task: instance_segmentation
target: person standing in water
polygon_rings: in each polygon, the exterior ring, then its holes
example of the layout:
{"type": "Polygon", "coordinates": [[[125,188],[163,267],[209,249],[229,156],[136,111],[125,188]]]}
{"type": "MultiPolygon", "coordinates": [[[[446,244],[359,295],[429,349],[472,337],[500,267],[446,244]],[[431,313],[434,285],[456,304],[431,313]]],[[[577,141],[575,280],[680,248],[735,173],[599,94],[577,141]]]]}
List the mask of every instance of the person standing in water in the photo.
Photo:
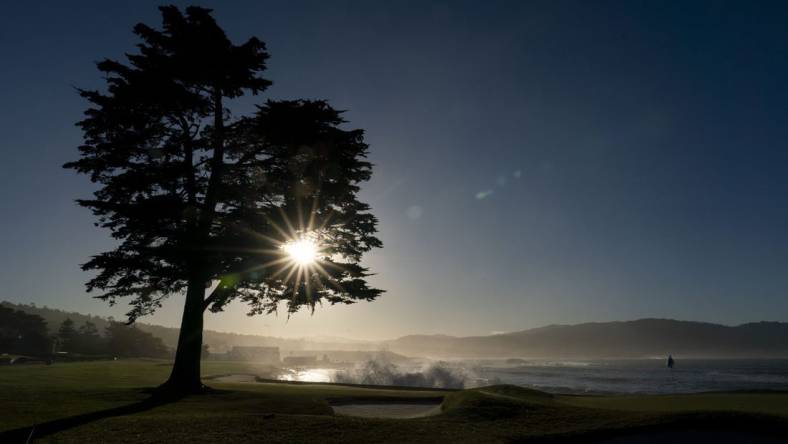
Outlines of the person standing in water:
{"type": "Polygon", "coordinates": [[[673,357],[669,354],[667,361],[667,367],[672,370],[675,364],[673,357]]]}

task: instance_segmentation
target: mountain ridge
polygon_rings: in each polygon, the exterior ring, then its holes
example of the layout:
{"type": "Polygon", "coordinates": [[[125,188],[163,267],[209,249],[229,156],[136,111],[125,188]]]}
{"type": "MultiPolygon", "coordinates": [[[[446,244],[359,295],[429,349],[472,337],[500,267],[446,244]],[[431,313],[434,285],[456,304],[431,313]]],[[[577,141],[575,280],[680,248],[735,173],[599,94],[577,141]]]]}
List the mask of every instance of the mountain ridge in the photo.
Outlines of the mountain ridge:
{"type": "MultiPolygon", "coordinates": [[[[610,358],[641,358],[672,354],[685,357],[788,358],[788,322],[772,321],[747,322],[734,326],[701,321],[692,321],[661,318],[642,318],[628,321],[590,322],[575,324],[551,324],[546,326],[490,335],[456,336],[441,334],[419,334],[405,335],[391,340],[375,341],[330,337],[285,338],[205,330],[205,343],[214,351],[225,351],[235,346],[276,346],[288,351],[323,350],[373,351],[386,350],[405,355],[438,358],[560,358],[583,359],[610,358]]],[[[48,322],[51,335],[55,332],[62,321],[69,317],[79,325],[86,320],[96,323],[100,331],[108,321],[106,318],[44,307],[2,301],[0,304],[41,316],[48,322]]],[[[137,322],[139,328],[161,338],[168,347],[174,348],[177,343],[178,328],[137,322]]]]}
{"type": "Polygon", "coordinates": [[[636,358],[666,355],[671,353],[695,357],[788,357],[788,323],[776,321],[749,322],[733,326],[704,322],[654,318],[642,318],[629,321],[593,322],[570,325],[555,325],[501,334],[482,336],[453,337],[429,335],[410,335],[386,342],[389,349],[398,353],[439,357],[488,358],[493,357],[550,358],[636,358]]]}

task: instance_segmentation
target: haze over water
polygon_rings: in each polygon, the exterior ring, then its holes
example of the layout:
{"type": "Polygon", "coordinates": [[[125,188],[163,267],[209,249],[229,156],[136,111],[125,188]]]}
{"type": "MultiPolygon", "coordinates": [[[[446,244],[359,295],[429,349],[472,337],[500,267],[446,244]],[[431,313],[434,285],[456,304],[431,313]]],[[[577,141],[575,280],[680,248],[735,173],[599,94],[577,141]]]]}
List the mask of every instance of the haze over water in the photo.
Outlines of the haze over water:
{"type": "Polygon", "coordinates": [[[449,388],[469,388],[500,384],[512,384],[554,393],[598,394],[608,393],[631,394],[668,394],[743,391],[773,391],[788,390],[788,359],[684,359],[672,370],[666,368],[664,360],[658,359],[624,360],[558,361],[455,361],[416,365],[397,365],[394,370],[377,367],[372,372],[367,364],[350,371],[321,368],[296,368],[288,370],[279,378],[283,380],[313,382],[334,382],[388,385],[404,385],[449,388]],[[436,365],[446,372],[438,376],[434,373],[436,365]]]}

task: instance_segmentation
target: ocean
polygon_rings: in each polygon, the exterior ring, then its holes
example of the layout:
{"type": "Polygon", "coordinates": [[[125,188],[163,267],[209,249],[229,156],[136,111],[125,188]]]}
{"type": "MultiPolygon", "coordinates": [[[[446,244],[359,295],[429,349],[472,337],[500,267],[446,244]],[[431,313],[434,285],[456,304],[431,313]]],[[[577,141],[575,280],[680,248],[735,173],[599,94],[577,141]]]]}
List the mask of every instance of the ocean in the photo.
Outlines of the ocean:
{"type": "Polygon", "coordinates": [[[503,361],[459,361],[426,363],[420,366],[406,367],[368,363],[351,371],[341,371],[319,368],[291,370],[280,379],[317,382],[347,382],[384,385],[402,385],[455,388],[463,387],[468,388],[496,384],[512,384],[554,393],[595,394],[670,394],[733,391],[788,391],[788,359],[677,359],[675,367],[669,370],[664,359],[569,361],[520,361],[514,364],[503,361]]]}
{"type": "Polygon", "coordinates": [[[508,383],[555,393],[576,393],[591,394],[595,393],[640,394],[668,394],[722,391],[753,391],[788,390],[788,359],[677,359],[674,369],[667,368],[665,359],[641,359],[635,360],[560,361],[533,361],[513,366],[482,365],[475,368],[473,373],[476,377],[472,384],[508,383]]]}

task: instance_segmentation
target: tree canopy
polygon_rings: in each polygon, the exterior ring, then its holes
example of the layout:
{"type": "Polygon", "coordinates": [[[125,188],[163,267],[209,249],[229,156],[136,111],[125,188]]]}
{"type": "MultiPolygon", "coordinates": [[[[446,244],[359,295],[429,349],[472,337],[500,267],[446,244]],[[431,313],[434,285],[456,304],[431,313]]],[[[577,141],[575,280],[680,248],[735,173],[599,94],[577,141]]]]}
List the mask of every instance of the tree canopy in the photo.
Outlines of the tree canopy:
{"type": "Polygon", "coordinates": [[[6,353],[44,355],[51,352],[51,341],[48,334],[47,323],[41,316],[30,314],[4,306],[0,304],[0,353],[6,353]]]}
{"type": "Polygon", "coordinates": [[[68,318],[62,322],[58,330],[57,337],[60,341],[59,348],[60,350],[73,351],[77,341],[78,333],[75,327],[72,319],[68,318]]]}
{"type": "Polygon", "coordinates": [[[129,322],[155,311],[169,295],[187,293],[178,352],[189,342],[190,355],[198,354],[203,310],[219,311],[234,299],[248,303],[250,314],[275,312],[285,302],[289,313],[324,302],[333,304],[375,299],[383,292],[368,285],[369,270],[361,265],[362,254],[382,245],[375,235],[377,221],[367,205],[356,198],[362,183],[370,179],[372,170],[362,129],[345,129],[341,113],[322,100],[265,101],[250,115],[235,115],[229,104],[237,97],[262,93],[272,84],[262,76],[269,56],[264,43],[253,37],[238,46],[230,41],[206,8],[160,7],[163,22],[161,30],[140,23],[133,30],[140,40],[135,54],[128,54],[125,62],[109,59],[97,63],[106,80],[106,90],[79,90],[90,106],[79,125],[85,135],[80,158],[63,166],[88,175],[99,187],[92,198],[77,200],[98,218],[97,225],[109,230],[118,242],[117,248],[93,256],[82,268],[98,272],[86,287],[113,305],[119,298],[130,298],[129,322]],[[292,261],[283,245],[306,238],[316,246],[316,260],[308,265],[292,261]]]}

